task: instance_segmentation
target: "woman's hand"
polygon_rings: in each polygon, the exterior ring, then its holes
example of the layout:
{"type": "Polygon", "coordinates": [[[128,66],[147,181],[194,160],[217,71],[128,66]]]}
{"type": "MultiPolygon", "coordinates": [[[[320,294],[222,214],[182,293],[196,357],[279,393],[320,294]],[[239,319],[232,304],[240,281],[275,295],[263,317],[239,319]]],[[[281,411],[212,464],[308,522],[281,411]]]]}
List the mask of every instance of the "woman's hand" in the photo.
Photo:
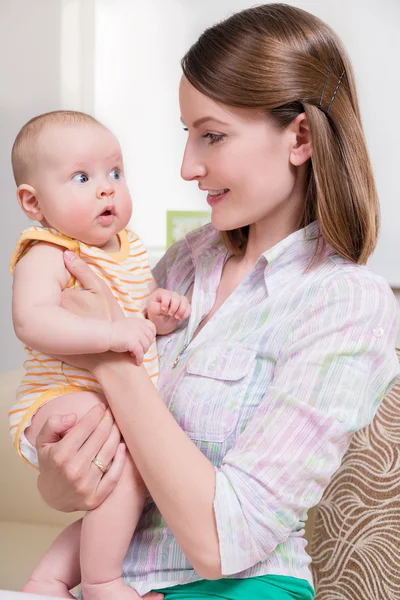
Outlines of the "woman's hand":
{"type": "Polygon", "coordinates": [[[111,321],[117,321],[125,318],[122,310],[106,282],[98,277],[86,264],[83,260],[79,259],[73,252],[67,251],[64,254],[65,265],[70,272],[82,285],[84,289],[77,289],[67,288],[62,293],[61,306],[65,309],[81,316],[87,316],[93,318],[105,319],[111,321]]]}
{"type": "Polygon", "coordinates": [[[101,405],[97,405],[86,414],[76,425],[76,415],[59,416],[55,415],[49,418],[37,437],[37,448],[40,471],[37,485],[41,495],[47,504],[53,508],[65,512],[80,510],[90,510],[101,504],[114,488],[120,477],[125,463],[125,445],[120,443],[120,432],[115,424],[110,410],[101,405]],[[92,461],[95,456],[105,465],[110,465],[107,471],[104,475],[92,461]]]}

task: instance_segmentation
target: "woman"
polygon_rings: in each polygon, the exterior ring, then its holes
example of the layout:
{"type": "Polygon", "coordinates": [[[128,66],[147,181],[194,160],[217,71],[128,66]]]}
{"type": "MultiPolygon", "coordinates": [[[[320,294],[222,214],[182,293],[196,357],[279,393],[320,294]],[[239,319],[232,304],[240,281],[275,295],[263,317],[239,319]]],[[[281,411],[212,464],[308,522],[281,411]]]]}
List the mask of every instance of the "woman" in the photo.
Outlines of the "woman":
{"type": "MultiPolygon", "coordinates": [[[[184,57],[180,96],[182,119],[189,134],[181,174],[205,191],[212,210],[212,224],[192,233],[169,250],[153,272],[159,285],[192,297],[192,316],[177,331],[159,341],[160,363],[159,390],[154,389],[143,369],[136,367],[128,356],[112,354],[73,358],[72,362],[90,369],[104,388],[114,418],[150,495],[124,564],[126,579],[142,594],[155,589],[167,599],[223,598],[308,599],[313,597],[304,530],[308,509],[317,503],[346,450],[352,432],[370,422],[384,394],[399,374],[394,344],[398,323],[398,307],[387,284],[363,266],[375,245],[378,226],[378,201],[362,129],[352,69],[340,42],[330,28],[309,13],[280,3],[246,10],[205,31],[184,57]]],[[[94,508],[111,492],[124,463],[124,448],[110,412],[96,407],[77,424],[73,415],[50,419],[37,439],[40,466],[39,491],[50,506],[65,511],[94,508]],[[110,466],[105,476],[92,460],[110,466]]],[[[65,307],[81,313],[121,318],[111,294],[79,259],[66,256],[67,267],[91,293],[64,296],[65,307]]]]}

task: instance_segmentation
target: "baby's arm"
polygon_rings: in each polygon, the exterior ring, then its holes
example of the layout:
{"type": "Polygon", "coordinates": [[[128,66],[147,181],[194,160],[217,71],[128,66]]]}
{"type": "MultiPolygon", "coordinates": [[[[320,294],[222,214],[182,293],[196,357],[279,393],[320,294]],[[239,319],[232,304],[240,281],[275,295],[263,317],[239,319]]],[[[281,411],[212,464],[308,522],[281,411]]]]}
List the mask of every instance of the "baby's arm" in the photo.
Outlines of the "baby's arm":
{"type": "Polygon", "coordinates": [[[100,353],[110,350],[121,352],[128,351],[134,353],[137,339],[149,335],[150,330],[146,322],[137,318],[127,319],[121,322],[110,322],[106,319],[84,318],[69,312],[61,307],[61,292],[67,287],[70,277],[63,260],[63,248],[50,244],[41,242],[34,246],[17,263],[14,274],[13,297],[13,321],[16,334],[20,340],[29,346],[51,355],[58,354],[66,355],[71,354],[100,353]]]}

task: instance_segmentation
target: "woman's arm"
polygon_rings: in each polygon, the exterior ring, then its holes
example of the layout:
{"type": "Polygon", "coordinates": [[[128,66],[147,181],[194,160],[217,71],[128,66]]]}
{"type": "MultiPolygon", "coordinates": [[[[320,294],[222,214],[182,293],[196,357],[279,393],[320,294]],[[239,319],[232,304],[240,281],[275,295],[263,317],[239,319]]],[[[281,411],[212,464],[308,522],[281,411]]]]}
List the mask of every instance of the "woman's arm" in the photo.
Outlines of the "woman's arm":
{"type": "Polygon", "coordinates": [[[156,504],[186,556],[198,574],[207,579],[221,578],[221,573],[218,538],[213,506],[215,494],[215,470],[213,466],[182,430],[166,407],[143,367],[135,367],[122,355],[108,355],[108,358],[94,369],[94,374],[102,386],[116,420],[129,450],[141,475],[156,504]]]}

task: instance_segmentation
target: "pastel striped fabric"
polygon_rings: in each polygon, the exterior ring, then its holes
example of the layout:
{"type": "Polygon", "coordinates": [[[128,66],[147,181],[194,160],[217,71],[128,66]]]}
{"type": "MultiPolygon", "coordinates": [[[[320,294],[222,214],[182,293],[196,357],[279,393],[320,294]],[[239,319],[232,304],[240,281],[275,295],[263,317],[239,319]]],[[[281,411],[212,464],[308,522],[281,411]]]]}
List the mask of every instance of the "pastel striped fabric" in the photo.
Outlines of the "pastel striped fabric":
{"type": "MultiPolygon", "coordinates": [[[[317,503],[349,444],[351,434],[371,421],[386,391],[398,377],[399,365],[394,348],[398,324],[398,306],[387,282],[367,269],[345,260],[328,248],[321,263],[306,271],[314,255],[318,237],[318,225],[314,223],[305,229],[297,231],[260,256],[253,271],[240,284],[193,340],[193,333],[214,304],[223,266],[229,255],[218,232],[210,225],[193,232],[170,249],[153,272],[159,286],[192,296],[191,318],[172,334],[158,338],[160,361],[159,389],[166,404],[177,422],[215,467],[216,485],[214,506],[219,539],[223,574],[227,577],[247,577],[268,574],[286,575],[311,581],[304,529],[308,509],[317,503]]],[[[190,582],[198,579],[156,507],[149,498],[126,557],[124,577],[142,594],[151,589],[190,582]]]]}
{"type": "MultiPolygon", "coordinates": [[[[110,254],[95,246],[90,246],[63,236],[54,229],[35,226],[23,231],[11,261],[12,273],[17,262],[33,245],[43,241],[51,242],[74,251],[108,284],[123,310],[126,316],[143,318],[149,298],[149,284],[153,279],[148,262],[147,252],[139,238],[129,228],[119,232],[120,249],[118,253],[110,254]]],[[[32,416],[42,404],[55,396],[84,388],[101,393],[101,387],[88,371],[71,366],[31,348],[26,348],[28,357],[24,364],[26,372],[17,393],[17,402],[9,412],[10,432],[17,446],[20,435],[29,423],[32,416]]],[[[158,359],[155,341],[145,356],[144,365],[155,384],[158,376],[158,359]]],[[[79,282],[71,280],[70,285],[80,288],[79,282]]]]}

